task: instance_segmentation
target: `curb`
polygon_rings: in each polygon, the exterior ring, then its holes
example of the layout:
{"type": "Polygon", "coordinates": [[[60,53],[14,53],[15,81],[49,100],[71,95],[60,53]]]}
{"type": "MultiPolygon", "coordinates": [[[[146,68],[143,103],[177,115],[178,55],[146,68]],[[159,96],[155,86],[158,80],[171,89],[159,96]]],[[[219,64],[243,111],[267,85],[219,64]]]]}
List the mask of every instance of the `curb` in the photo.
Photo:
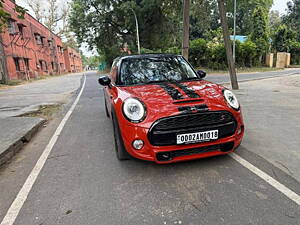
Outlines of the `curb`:
{"type": "Polygon", "coordinates": [[[45,120],[41,120],[41,121],[29,130],[22,136],[13,143],[1,154],[0,155],[0,168],[8,162],[25,146],[34,136],[44,124],[47,121],[45,120]]]}

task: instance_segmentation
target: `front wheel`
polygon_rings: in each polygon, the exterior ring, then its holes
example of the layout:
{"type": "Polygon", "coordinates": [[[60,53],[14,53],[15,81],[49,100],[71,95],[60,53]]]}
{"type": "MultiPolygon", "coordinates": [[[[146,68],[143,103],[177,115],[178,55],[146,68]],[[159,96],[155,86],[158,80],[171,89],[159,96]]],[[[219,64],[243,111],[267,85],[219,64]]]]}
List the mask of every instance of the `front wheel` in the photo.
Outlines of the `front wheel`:
{"type": "Polygon", "coordinates": [[[107,105],[106,100],[104,95],[104,104],[106,115],[109,119],[110,116],[107,108],[107,105]]]}
{"type": "Polygon", "coordinates": [[[130,156],[126,150],[121,136],[119,126],[117,121],[115,117],[113,117],[113,121],[114,137],[115,147],[117,158],[120,160],[126,160],[130,159],[130,156]]]}

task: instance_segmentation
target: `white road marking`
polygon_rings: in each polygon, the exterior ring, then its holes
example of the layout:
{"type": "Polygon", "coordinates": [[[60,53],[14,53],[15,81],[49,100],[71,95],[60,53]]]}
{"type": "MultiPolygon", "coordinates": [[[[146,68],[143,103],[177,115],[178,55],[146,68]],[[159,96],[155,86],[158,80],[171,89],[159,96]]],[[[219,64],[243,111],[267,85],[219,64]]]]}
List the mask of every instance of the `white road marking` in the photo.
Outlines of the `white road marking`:
{"type": "Polygon", "coordinates": [[[234,153],[230,154],[230,156],[239,163],[248,169],[255,174],[268,183],[276,189],[282,193],[297,204],[300,205],[300,196],[296,193],[288,188],[284,185],[279,182],[267,174],[250,163],[241,157],[234,153]]]}
{"type": "Polygon", "coordinates": [[[86,81],[86,77],[84,74],[84,79],[82,87],[77,97],[69,110],[62,120],[51,139],[34,167],[31,172],[18,194],[8,210],[3,220],[0,225],[13,225],[19,213],[29,194],[37,178],[41,171],[44,166],[47,159],[65,125],[75,108],[83,92],[85,85],[86,81]]]}

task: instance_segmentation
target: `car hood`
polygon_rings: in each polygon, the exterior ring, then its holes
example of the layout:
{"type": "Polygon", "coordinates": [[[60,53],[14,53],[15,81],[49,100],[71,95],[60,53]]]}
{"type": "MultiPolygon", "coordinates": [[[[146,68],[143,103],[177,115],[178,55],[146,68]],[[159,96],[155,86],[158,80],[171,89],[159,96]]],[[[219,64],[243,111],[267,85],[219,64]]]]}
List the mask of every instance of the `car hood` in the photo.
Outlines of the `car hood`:
{"type": "Polygon", "coordinates": [[[223,110],[228,107],[224,99],[222,91],[225,87],[203,80],[192,81],[177,83],[169,83],[155,84],[141,85],[122,87],[119,90],[122,97],[122,101],[129,97],[134,97],[143,101],[147,108],[147,116],[145,123],[149,122],[150,123],[160,118],[176,115],[187,112],[194,112],[206,110],[223,110]]]}

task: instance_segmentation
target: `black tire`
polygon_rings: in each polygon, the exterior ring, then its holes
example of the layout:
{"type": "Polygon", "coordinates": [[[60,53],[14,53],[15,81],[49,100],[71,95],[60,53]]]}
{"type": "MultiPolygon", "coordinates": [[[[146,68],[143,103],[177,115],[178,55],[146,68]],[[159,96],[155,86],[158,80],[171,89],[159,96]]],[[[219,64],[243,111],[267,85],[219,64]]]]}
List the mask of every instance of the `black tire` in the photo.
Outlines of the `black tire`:
{"type": "Polygon", "coordinates": [[[107,108],[107,105],[105,97],[104,98],[104,102],[106,115],[109,119],[110,116],[107,108]]]}
{"type": "Polygon", "coordinates": [[[114,139],[115,145],[116,155],[119,161],[120,160],[129,160],[130,158],[130,156],[126,150],[120,133],[120,129],[118,123],[118,122],[114,115],[113,116],[113,121],[114,139]]]}
{"type": "Polygon", "coordinates": [[[105,95],[105,90],[103,89],[104,102],[106,115],[109,119],[110,116],[107,108],[107,105],[105,95]]]}

